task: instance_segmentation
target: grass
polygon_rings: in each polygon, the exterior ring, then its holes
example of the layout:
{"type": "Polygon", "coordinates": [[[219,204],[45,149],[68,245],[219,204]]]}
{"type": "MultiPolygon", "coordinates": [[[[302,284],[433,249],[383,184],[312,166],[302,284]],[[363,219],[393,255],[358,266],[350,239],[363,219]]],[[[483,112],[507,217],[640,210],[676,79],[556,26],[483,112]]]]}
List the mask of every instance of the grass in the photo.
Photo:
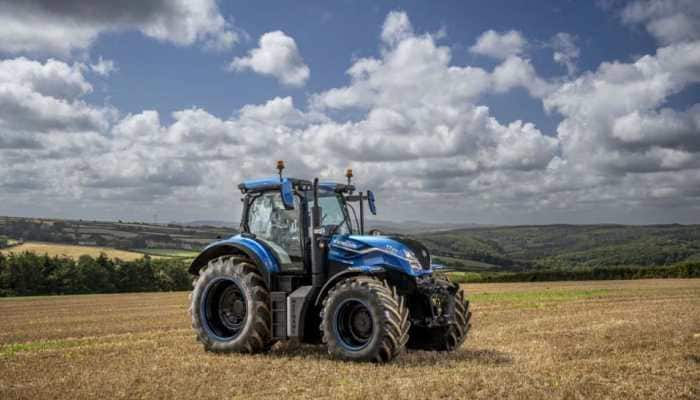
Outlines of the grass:
{"type": "Polygon", "coordinates": [[[592,298],[602,298],[608,296],[613,292],[609,289],[566,290],[555,290],[546,290],[515,292],[495,292],[471,294],[470,300],[477,303],[499,303],[501,302],[514,303],[521,305],[537,305],[550,302],[561,302],[592,298]]]}
{"type": "Polygon", "coordinates": [[[700,398],[700,280],[658,280],[473,284],[463,285],[473,306],[473,327],[463,347],[452,353],[407,352],[388,365],[361,364],[331,360],[322,346],[278,344],[268,355],[218,355],[204,352],[194,338],[187,312],[187,293],[153,293],[44,297],[0,300],[0,398],[213,398],[305,399],[328,398],[419,398],[535,399],[544,398],[672,398],[685,399],[700,398]]]}
{"type": "Polygon", "coordinates": [[[51,350],[61,349],[76,345],[81,342],[77,340],[40,340],[40,341],[21,343],[16,343],[0,346],[0,357],[5,356],[12,356],[19,352],[33,352],[51,350]]]}
{"type": "Polygon", "coordinates": [[[97,257],[102,253],[106,254],[108,258],[118,258],[126,261],[130,261],[142,258],[144,254],[136,252],[114,249],[114,248],[94,246],[82,246],[62,244],[37,242],[25,242],[25,243],[1,250],[0,252],[7,254],[12,253],[32,252],[41,255],[46,254],[50,256],[63,256],[77,259],[83,255],[88,255],[93,257],[97,257]]]}

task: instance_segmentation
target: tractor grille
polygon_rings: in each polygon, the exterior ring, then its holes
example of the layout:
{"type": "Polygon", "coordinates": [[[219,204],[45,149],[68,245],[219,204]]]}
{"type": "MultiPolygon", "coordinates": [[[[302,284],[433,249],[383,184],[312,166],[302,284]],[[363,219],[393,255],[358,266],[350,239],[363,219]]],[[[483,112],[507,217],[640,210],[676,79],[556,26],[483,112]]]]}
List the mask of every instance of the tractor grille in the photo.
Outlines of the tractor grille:
{"type": "Polygon", "coordinates": [[[430,269],[431,265],[431,260],[429,252],[427,248],[418,241],[404,236],[398,236],[394,237],[391,237],[391,239],[395,240],[407,246],[416,256],[420,263],[422,268],[426,270],[430,269]]]}

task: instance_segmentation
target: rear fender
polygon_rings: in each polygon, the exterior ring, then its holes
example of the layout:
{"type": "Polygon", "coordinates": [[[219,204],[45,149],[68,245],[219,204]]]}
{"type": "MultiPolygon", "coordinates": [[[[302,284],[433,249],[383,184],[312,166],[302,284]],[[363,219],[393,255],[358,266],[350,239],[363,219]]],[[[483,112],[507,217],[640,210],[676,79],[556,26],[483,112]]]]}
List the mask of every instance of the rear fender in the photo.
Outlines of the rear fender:
{"type": "Polygon", "coordinates": [[[263,278],[268,288],[270,287],[270,273],[279,272],[279,266],[276,259],[267,248],[253,239],[236,236],[229,239],[211,244],[204,249],[195,259],[189,267],[188,272],[193,275],[198,276],[200,270],[206,266],[210,261],[219,257],[227,255],[236,255],[243,256],[249,259],[254,263],[256,268],[263,278]]]}

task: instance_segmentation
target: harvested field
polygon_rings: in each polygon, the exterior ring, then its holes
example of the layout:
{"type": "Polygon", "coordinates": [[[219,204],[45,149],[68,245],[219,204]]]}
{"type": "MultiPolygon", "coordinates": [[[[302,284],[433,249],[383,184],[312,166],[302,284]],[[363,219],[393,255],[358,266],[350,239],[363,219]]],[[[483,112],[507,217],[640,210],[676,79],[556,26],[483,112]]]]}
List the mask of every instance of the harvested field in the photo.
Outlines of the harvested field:
{"type": "Polygon", "coordinates": [[[408,352],[388,366],[331,361],[322,347],[306,346],[295,349],[282,346],[265,355],[216,355],[203,352],[190,329],[187,313],[187,293],[96,295],[0,299],[0,399],[28,398],[318,398],[486,398],[668,398],[691,399],[700,397],[700,280],[645,280],[633,281],[563,282],[465,285],[473,305],[473,329],[463,348],[453,353],[408,352]]]}
{"type": "Polygon", "coordinates": [[[173,249],[151,248],[145,248],[143,249],[133,249],[141,253],[148,254],[152,256],[172,257],[181,258],[194,258],[200,253],[196,251],[173,249]]]}
{"type": "Polygon", "coordinates": [[[70,258],[77,259],[83,255],[88,255],[93,257],[97,257],[102,253],[106,254],[108,258],[118,258],[125,261],[130,261],[143,258],[144,254],[136,252],[126,251],[107,247],[91,246],[82,246],[52,243],[34,242],[25,242],[25,243],[1,250],[0,252],[7,253],[13,253],[32,252],[40,255],[47,254],[52,257],[55,256],[65,256],[70,258]]]}

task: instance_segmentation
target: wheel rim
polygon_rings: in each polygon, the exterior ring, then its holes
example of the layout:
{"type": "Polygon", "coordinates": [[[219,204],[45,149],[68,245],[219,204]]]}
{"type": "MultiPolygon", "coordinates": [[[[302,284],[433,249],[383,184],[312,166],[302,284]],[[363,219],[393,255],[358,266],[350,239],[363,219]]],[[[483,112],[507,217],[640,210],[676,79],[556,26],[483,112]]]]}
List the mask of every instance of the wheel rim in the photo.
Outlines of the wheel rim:
{"type": "Polygon", "coordinates": [[[202,308],[201,312],[203,325],[209,334],[219,340],[224,341],[233,339],[239,334],[245,325],[247,314],[247,302],[244,294],[240,286],[232,278],[219,278],[209,283],[205,288],[202,299],[202,308]]]}
{"type": "Polygon", "coordinates": [[[343,346],[351,350],[359,350],[367,346],[371,339],[374,331],[374,322],[370,310],[364,302],[354,299],[349,299],[343,301],[338,307],[335,316],[335,329],[336,336],[340,341],[343,346]]]}

